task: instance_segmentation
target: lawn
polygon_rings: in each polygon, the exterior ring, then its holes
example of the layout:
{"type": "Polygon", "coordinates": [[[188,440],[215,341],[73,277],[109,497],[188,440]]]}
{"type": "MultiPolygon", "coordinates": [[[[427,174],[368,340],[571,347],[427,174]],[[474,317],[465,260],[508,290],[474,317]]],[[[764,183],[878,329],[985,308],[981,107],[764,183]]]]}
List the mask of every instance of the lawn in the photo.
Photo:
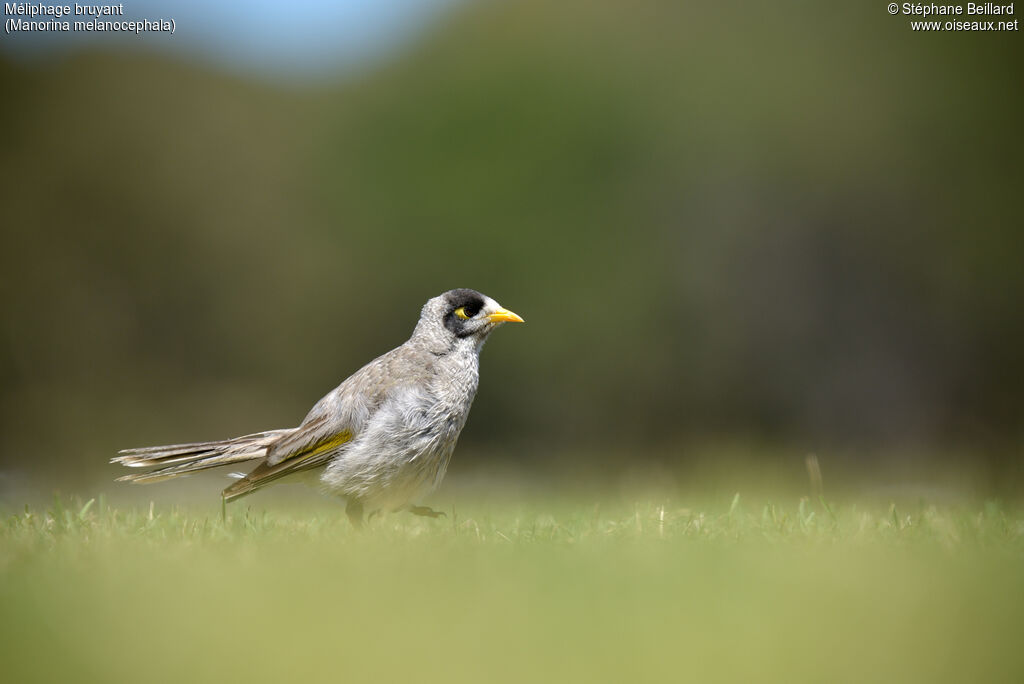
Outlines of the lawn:
{"type": "Polygon", "coordinates": [[[737,497],[703,506],[691,502],[487,501],[464,503],[436,521],[402,514],[375,518],[363,532],[352,530],[338,506],[296,511],[253,503],[231,507],[223,521],[218,509],[115,508],[100,500],[54,502],[50,507],[9,512],[0,525],[0,661],[6,682],[166,682],[245,681],[522,682],[603,681],[1024,682],[1024,510],[1000,503],[888,505],[803,499],[772,503],[737,497]]]}

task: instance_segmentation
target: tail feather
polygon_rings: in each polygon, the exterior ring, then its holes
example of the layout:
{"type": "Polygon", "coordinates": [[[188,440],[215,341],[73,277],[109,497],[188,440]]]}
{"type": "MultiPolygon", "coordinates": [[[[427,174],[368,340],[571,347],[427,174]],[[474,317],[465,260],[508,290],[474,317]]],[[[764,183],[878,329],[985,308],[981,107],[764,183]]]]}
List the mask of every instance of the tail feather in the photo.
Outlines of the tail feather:
{"type": "Polygon", "coordinates": [[[271,466],[261,462],[254,470],[238,479],[223,490],[222,495],[226,502],[230,502],[247,495],[283,477],[294,474],[299,470],[292,467],[294,463],[287,462],[271,466]]]}
{"type": "Polygon", "coordinates": [[[147,472],[131,474],[118,478],[118,481],[127,481],[135,483],[150,483],[205,469],[265,458],[269,445],[295,429],[282,429],[252,434],[227,440],[137,448],[121,450],[111,462],[134,468],[155,468],[147,472]]]}

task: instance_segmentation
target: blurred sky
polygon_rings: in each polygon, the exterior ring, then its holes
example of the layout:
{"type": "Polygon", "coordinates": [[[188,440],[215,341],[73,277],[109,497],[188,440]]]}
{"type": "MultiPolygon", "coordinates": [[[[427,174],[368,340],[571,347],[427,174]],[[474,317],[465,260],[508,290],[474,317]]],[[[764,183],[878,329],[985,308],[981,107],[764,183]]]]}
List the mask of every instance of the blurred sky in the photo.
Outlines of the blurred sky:
{"type": "Polygon", "coordinates": [[[104,32],[19,32],[4,34],[0,50],[12,56],[35,59],[82,48],[135,46],[212,62],[232,70],[271,79],[312,79],[333,75],[384,56],[430,25],[430,21],[459,0],[297,0],[291,3],[260,0],[244,3],[191,0],[130,0],[124,4],[125,19],[176,19],[174,35],[156,32],[140,34],[104,32]]]}

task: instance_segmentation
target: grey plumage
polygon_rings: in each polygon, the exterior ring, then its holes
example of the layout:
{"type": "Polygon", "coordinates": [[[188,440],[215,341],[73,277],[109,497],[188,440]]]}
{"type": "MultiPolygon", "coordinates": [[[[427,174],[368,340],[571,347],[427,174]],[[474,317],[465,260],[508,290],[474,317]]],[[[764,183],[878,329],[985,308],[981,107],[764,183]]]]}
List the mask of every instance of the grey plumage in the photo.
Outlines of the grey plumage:
{"type": "MultiPolygon", "coordinates": [[[[364,510],[396,510],[413,505],[441,483],[479,384],[478,354],[491,331],[503,322],[523,320],[480,292],[464,289],[449,291],[426,302],[410,340],[367,364],[318,401],[297,428],[267,431],[228,440],[123,450],[112,462],[132,467],[153,467],[148,472],[124,476],[118,479],[140,483],[153,482],[200,470],[247,461],[261,460],[254,470],[225,489],[223,495],[229,502],[285,477],[318,470],[323,487],[348,499],[347,513],[358,525],[364,510]]],[[[413,512],[432,514],[428,509],[412,506],[413,512]]]]}

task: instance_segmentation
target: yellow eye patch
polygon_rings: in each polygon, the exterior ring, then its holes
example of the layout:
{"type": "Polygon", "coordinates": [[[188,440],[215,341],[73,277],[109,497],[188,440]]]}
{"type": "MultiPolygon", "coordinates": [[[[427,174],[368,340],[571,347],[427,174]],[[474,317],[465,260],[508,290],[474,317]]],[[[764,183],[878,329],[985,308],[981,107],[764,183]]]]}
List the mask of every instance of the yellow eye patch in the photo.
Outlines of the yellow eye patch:
{"type": "Polygon", "coordinates": [[[465,307],[458,307],[454,312],[457,317],[463,320],[467,320],[470,316],[466,314],[465,307]]]}

